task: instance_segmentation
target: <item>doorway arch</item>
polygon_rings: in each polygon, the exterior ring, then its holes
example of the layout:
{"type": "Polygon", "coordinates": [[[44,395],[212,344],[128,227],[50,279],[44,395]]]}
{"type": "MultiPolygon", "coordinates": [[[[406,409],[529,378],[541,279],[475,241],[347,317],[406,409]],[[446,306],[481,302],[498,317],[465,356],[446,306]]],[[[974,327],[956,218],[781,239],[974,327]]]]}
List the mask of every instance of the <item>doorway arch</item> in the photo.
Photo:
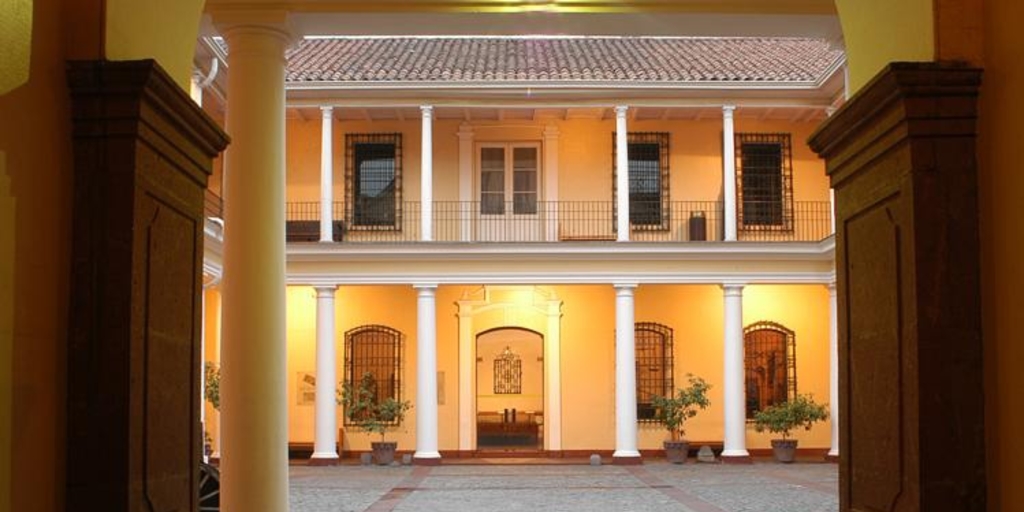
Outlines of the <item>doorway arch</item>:
{"type": "Polygon", "coordinates": [[[456,304],[458,309],[459,339],[459,452],[473,452],[477,447],[477,339],[479,335],[498,329],[515,328],[536,333],[543,339],[543,423],[539,433],[543,440],[542,448],[547,451],[561,451],[561,386],[560,357],[562,300],[549,288],[534,286],[482,286],[472,290],[467,290],[456,304]]]}
{"type": "Polygon", "coordinates": [[[497,327],[480,333],[476,336],[477,362],[476,402],[477,443],[476,450],[535,451],[543,448],[542,430],[544,415],[544,376],[543,368],[544,336],[539,332],[518,327],[497,327]]]}

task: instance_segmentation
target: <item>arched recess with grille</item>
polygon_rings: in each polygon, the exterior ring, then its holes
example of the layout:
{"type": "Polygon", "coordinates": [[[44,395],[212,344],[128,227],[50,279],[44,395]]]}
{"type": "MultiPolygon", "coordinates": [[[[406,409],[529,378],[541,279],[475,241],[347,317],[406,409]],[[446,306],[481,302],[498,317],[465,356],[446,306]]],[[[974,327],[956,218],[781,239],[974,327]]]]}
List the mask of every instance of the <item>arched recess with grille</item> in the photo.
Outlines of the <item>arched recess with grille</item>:
{"type": "Polygon", "coordinates": [[[636,322],[635,327],[636,387],[637,397],[637,419],[643,423],[655,421],[655,408],[652,403],[654,396],[671,396],[674,392],[673,329],[665,325],[653,322],[636,322]]]}
{"type": "MultiPolygon", "coordinates": [[[[344,379],[350,386],[357,387],[364,378],[370,381],[376,398],[382,400],[389,397],[400,401],[402,396],[402,374],[404,335],[399,331],[383,325],[372,324],[357,327],[345,332],[345,342],[344,379]]],[[[345,425],[350,424],[346,416],[345,425]]]]}
{"type": "Polygon", "coordinates": [[[777,403],[784,402],[795,396],[797,387],[795,333],[781,324],[768,321],[761,321],[750,325],[744,329],[746,409],[748,419],[752,418],[755,413],[777,403]]]}

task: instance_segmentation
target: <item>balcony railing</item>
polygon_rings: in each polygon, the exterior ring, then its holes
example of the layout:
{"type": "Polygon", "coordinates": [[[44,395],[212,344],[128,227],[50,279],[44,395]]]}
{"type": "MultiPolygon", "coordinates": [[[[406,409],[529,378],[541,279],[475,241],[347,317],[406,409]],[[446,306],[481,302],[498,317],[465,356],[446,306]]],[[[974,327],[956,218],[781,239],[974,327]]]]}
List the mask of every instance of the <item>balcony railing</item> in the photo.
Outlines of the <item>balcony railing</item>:
{"type": "MultiPolygon", "coordinates": [[[[571,201],[486,203],[451,201],[434,201],[432,215],[432,241],[439,242],[573,242],[612,241],[617,240],[615,203],[608,201],[571,201]]],[[[631,206],[632,229],[629,240],[640,242],[722,241],[723,221],[722,203],[715,201],[675,201],[644,205],[633,202],[631,206]]],[[[370,205],[357,211],[349,205],[334,203],[335,240],[347,243],[405,243],[421,241],[421,204],[417,201],[403,202],[401,210],[370,205]]],[[[818,241],[831,235],[830,206],[828,202],[795,202],[791,212],[778,218],[765,215],[756,218],[749,215],[738,225],[740,241],[818,241]]],[[[320,204],[316,202],[294,202],[287,205],[289,241],[314,241],[319,239],[320,204]]]]}

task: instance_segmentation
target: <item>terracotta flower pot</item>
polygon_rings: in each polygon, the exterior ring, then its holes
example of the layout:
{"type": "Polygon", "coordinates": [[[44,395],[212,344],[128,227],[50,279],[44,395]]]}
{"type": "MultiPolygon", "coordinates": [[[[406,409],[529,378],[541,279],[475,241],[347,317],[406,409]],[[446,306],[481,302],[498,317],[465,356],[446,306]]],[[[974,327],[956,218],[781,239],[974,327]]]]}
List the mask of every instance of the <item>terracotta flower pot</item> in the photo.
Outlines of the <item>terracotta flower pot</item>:
{"type": "Polygon", "coordinates": [[[397,447],[397,442],[372,442],[371,446],[374,458],[378,465],[389,465],[394,462],[394,459],[397,447]]]}
{"type": "Polygon", "coordinates": [[[666,455],[666,460],[671,463],[676,464],[681,464],[686,462],[689,446],[687,441],[677,441],[665,440],[663,443],[666,455]]]}
{"type": "Polygon", "coordinates": [[[786,463],[790,463],[794,461],[797,447],[797,440],[791,439],[776,439],[771,441],[772,446],[775,458],[778,462],[786,463]]]}

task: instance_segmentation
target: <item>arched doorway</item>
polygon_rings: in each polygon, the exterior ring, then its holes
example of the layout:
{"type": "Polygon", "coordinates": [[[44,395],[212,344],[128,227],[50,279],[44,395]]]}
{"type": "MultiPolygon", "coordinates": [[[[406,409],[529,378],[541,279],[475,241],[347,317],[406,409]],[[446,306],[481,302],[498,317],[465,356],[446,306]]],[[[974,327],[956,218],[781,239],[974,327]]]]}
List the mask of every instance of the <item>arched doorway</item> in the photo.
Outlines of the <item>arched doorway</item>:
{"type": "Polygon", "coordinates": [[[539,332],[516,327],[502,327],[486,331],[477,335],[476,413],[477,451],[537,451],[543,448],[544,390],[543,337],[539,332]]]}

